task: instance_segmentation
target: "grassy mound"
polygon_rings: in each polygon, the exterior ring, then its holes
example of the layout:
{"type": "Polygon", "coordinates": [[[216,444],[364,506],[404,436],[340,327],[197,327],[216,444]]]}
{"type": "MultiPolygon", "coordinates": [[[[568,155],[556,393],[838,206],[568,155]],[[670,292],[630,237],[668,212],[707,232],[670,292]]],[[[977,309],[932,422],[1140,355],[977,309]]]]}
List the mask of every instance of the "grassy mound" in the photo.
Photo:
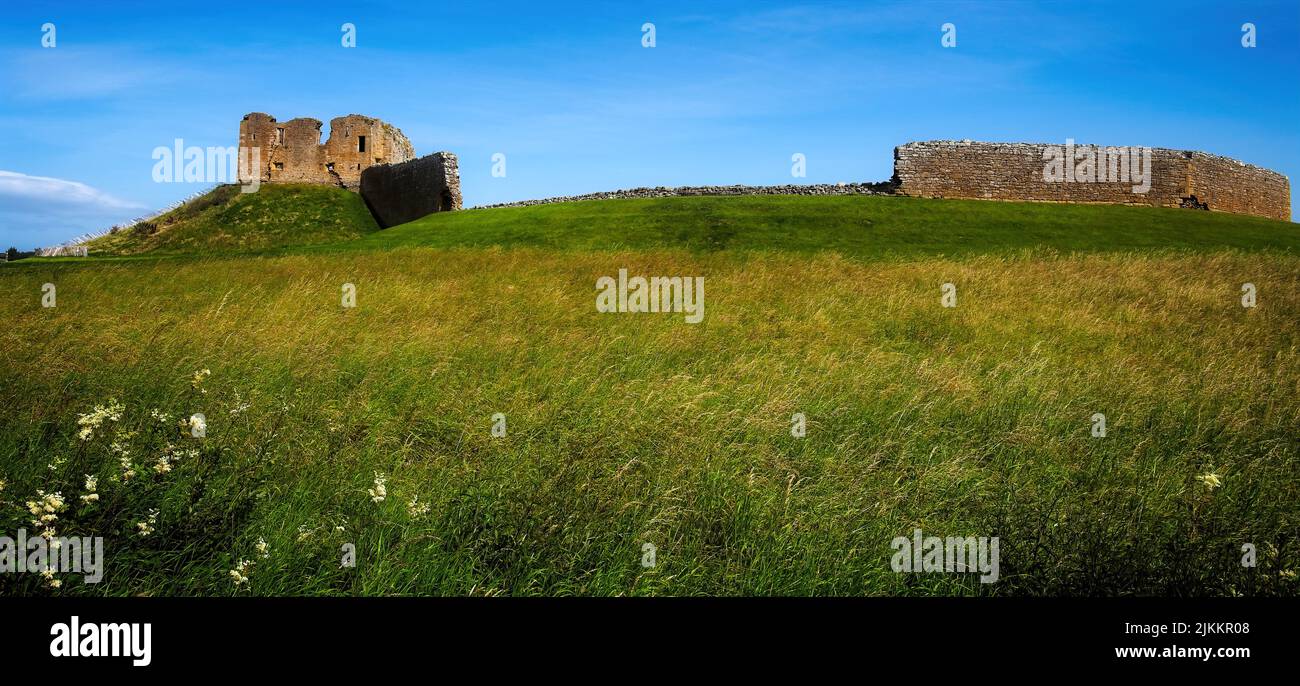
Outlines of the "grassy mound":
{"type": "Polygon", "coordinates": [[[443,247],[523,246],[565,250],[684,249],[700,252],[724,250],[802,252],[830,251],[846,256],[871,258],[1004,253],[1043,248],[1067,252],[1118,252],[1159,249],[1201,250],[1225,248],[1295,250],[1300,247],[1300,225],[1267,219],[1201,211],[1103,205],[1073,205],[882,197],[751,196],[608,200],[434,214],[335,248],[370,250],[412,246],[443,247]]]}
{"type": "Polygon", "coordinates": [[[842,594],[1295,595],[1300,592],[1300,393],[1300,263],[1292,225],[1201,212],[875,198],[683,199],[550,206],[441,215],[343,243],[269,255],[204,255],[184,260],[22,261],[0,271],[0,531],[37,530],[25,503],[57,492],[57,533],[106,537],[104,581],[96,586],[65,573],[57,590],[38,574],[0,574],[0,595],[266,594],[842,594]],[[622,268],[634,275],[702,275],[707,281],[704,322],[686,325],[681,314],[603,314],[595,311],[595,281],[622,268]],[[896,574],[891,541],[918,528],[933,536],[999,536],[1000,580],[983,585],[974,574],[896,574]],[[198,412],[206,417],[206,438],[193,438],[186,419],[198,412]],[[940,306],[943,283],[957,284],[957,307],[940,306]],[[44,283],[57,285],[57,308],[40,307],[44,283]],[[1241,307],[1244,282],[1257,286],[1258,307],[1241,307]],[[807,415],[807,436],[790,434],[795,412],[807,415]],[[356,308],[341,307],[344,283],[356,286],[356,308]],[[340,566],[343,544],[355,545],[357,566],[340,566]],[[1257,567],[1240,564],[1247,542],[1258,549],[1257,567]],[[1106,415],[1106,436],[1091,434],[1097,412],[1106,415]],[[656,547],[655,565],[643,566],[647,543],[656,547]]]}
{"type": "Polygon", "coordinates": [[[94,255],[115,255],[192,253],[207,254],[222,252],[253,251],[353,239],[379,229],[359,195],[343,189],[308,185],[264,185],[255,193],[242,193],[237,185],[224,185],[164,215],[91,241],[88,246],[94,255]]]}

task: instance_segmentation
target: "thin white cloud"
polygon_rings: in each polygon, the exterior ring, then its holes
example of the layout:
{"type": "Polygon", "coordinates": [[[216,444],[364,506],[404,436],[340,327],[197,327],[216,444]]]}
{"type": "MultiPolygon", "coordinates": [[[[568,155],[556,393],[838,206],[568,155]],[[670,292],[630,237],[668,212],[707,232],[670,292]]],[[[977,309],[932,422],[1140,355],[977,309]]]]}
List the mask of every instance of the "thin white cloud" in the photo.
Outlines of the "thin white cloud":
{"type": "Polygon", "coordinates": [[[0,54],[0,63],[4,63],[12,82],[9,95],[19,99],[46,101],[98,99],[149,89],[162,88],[182,81],[191,70],[124,49],[90,46],[27,51],[10,50],[0,54]]]}
{"type": "Polygon", "coordinates": [[[5,244],[26,249],[34,247],[55,245],[75,236],[104,229],[122,223],[142,213],[144,205],[119,198],[80,182],[0,170],[0,238],[5,244]]]}
{"type": "Polygon", "coordinates": [[[12,208],[28,208],[53,212],[64,210],[79,212],[102,212],[141,209],[143,205],[121,199],[82,183],[49,177],[33,176],[17,172],[0,170],[0,203],[12,208]]]}

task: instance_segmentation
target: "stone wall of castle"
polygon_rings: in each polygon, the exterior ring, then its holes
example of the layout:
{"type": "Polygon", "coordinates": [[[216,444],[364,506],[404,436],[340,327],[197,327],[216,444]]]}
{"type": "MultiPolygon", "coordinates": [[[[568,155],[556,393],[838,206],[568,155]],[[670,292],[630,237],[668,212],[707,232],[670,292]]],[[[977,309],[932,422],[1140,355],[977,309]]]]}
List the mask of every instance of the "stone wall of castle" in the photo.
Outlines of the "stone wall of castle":
{"type": "MultiPolygon", "coordinates": [[[[1288,178],[1275,172],[1224,157],[1198,152],[1154,148],[1150,150],[1150,187],[1144,193],[1133,188],[1142,184],[1135,179],[1146,166],[1145,161],[1133,166],[1132,149],[1094,148],[1090,146],[1074,146],[1074,153],[1084,160],[1089,149],[1099,160],[1091,171],[1092,177],[1106,180],[1083,180],[1090,172],[1076,161],[1075,180],[1045,181],[1045,172],[1057,152],[1065,153],[1065,145],[952,141],[910,142],[896,148],[894,180],[899,194],[924,197],[1125,204],[1164,207],[1193,207],[1286,220],[1290,219],[1290,192],[1288,178]],[[1124,155],[1131,158],[1125,175],[1122,163],[1124,155]]],[[[1070,164],[1062,153],[1062,165],[1070,164]]]]}
{"type": "Polygon", "coordinates": [[[402,224],[435,212],[461,209],[463,204],[456,156],[448,152],[439,152],[418,159],[396,164],[373,165],[364,170],[360,178],[360,193],[381,228],[402,224]]]}
{"type": "MultiPolygon", "coordinates": [[[[259,147],[260,181],[264,183],[301,183],[340,186],[354,191],[359,188],[362,173],[372,165],[400,163],[415,158],[413,146],[400,130],[378,119],[354,114],[332,119],[329,139],[321,145],[321,121],[310,118],[298,118],[282,122],[266,113],[250,113],[241,119],[239,143],[242,148],[259,147]]],[[[240,178],[242,183],[253,180],[240,178]]]]}
{"type": "MultiPolygon", "coordinates": [[[[890,193],[919,197],[1120,204],[1196,208],[1287,220],[1291,217],[1289,180],[1278,173],[1224,157],[1199,152],[1152,148],[1103,148],[1095,146],[957,141],[910,142],[894,149],[894,178],[883,184],[823,185],[807,189],[720,187],[693,189],[639,189],[571,198],[622,197],[660,197],[666,195],[767,193],[837,194],[890,193]]],[[[416,160],[413,147],[400,130],[376,118],[353,114],[332,119],[329,139],[321,145],[321,121],[307,117],[281,122],[266,113],[249,113],[240,123],[240,147],[260,147],[260,181],[264,183],[300,183],[332,185],[360,192],[382,227],[403,223],[433,212],[461,209],[462,201],[456,156],[442,151],[416,160]]]]}
{"type": "Polygon", "coordinates": [[[799,195],[803,196],[894,195],[894,185],[889,182],[868,182],[864,183],[787,184],[768,186],[729,185],[719,186],[642,187],[568,196],[556,196],[548,198],[506,202],[476,206],[470,209],[487,209],[503,207],[520,207],[549,204],[596,200],[629,199],[652,199],[672,197],[713,196],[799,195]]]}

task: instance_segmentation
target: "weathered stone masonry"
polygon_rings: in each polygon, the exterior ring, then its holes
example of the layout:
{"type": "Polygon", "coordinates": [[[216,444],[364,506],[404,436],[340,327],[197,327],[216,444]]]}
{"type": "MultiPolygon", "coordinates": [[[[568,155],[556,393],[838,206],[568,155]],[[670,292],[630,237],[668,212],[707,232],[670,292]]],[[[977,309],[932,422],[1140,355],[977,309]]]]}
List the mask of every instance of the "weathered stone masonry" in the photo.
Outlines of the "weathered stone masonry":
{"type": "MultiPolygon", "coordinates": [[[[259,148],[259,180],[263,183],[298,183],[337,186],[360,193],[381,226],[386,227],[412,220],[433,212],[461,209],[462,203],[456,155],[443,151],[416,160],[413,145],[399,129],[379,119],[355,114],[331,119],[329,138],[324,144],[320,143],[322,122],[311,118],[298,118],[283,122],[266,113],[249,113],[240,121],[240,148],[259,148]]],[[[240,178],[247,183],[252,178],[240,178]]]]}
{"type": "Polygon", "coordinates": [[[394,165],[376,165],[363,170],[360,181],[360,192],[380,227],[384,228],[408,222],[434,212],[461,209],[463,203],[460,191],[457,157],[450,152],[438,152],[416,160],[394,165]]]}
{"type": "MultiPolygon", "coordinates": [[[[1104,181],[1050,181],[1045,178],[1049,147],[1065,159],[1066,145],[960,141],[911,142],[894,149],[894,175],[888,182],[765,187],[721,186],[637,189],[510,203],[516,205],[608,198],[662,197],[680,195],[805,194],[809,195],[892,194],[921,197],[1120,204],[1194,208],[1290,220],[1290,181],[1279,173],[1223,157],[1200,152],[1152,148],[1122,149],[1077,145],[1074,152],[1094,151],[1102,154],[1093,170],[1103,173],[1104,181]],[[1115,180],[1109,164],[1117,153],[1124,152],[1128,173],[1115,180]],[[1149,172],[1149,188],[1136,189],[1143,174],[1149,172]],[[1134,149],[1141,158],[1128,159],[1134,149]]],[[[260,180],[265,183],[303,183],[333,185],[359,192],[382,228],[404,223],[433,212],[462,209],[457,156],[443,151],[416,160],[413,147],[400,130],[378,119],[355,114],[332,119],[330,139],[320,144],[321,122],[307,117],[281,122],[265,113],[250,113],[240,123],[240,146],[261,148],[260,180]]]]}
{"type": "MultiPolygon", "coordinates": [[[[1284,175],[1230,159],[1201,152],[1149,149],[1150,186],[1145,193],[1134,192],[1132,159],[1125,168],[1117,163],[1117,172],[1128,168],[1130,181],[1085,182],[1081,181],[1048,182],[1044,180],[1046,144],[986,143],[967,141],[930,141],[909,143],[895,149],[894,175],[889,182],[758,186],[719,186],[638,188],[490,205],[485,207],[518,206],[589,200],[707,195],[901,195],[938,198],[963,198],[1027,201],[1123,204],[1204,209],[1290,220],[1290,184],[1284,175]]],[[[1147,159],[1139,160],[1138,175],[1146,169],[1147,159]]],[[[1105,157],[1106,177],[1110,178],[1110,157],[1105,157]]],[[[1119,153],[1118,149],[1099,148],[1101,152],[1119,153]]],[[[1065,158],[1065,145],[1056,145],[1060,153],[1065,158]]],[[[1077,151],[1096,146],[1076,146],[1077,151]]]]}
{"type": "Polygon", "coordinates": [[[1145,193],[1133,192],[1134,182],[1046,182],[1044,176],[1046,144],[986,143],[967,141],[930,141],[909,143],[895,149],[894,183],[898,194],[923,197],[1125,204],[1164,207],[1192,207],[1285,220],[1291,219],[1289,179],[1273,171],[1207,153],[1154,148],[1150,151],[1150,189],[1145,193]]]}
{"type": "Polygon", "coordinates": [[[320,143],[322,122],[312,118],[297,118],[282,123],[266,113],[250,113],[240,122],[240,147],[260,147],[261,181],[265,183],[301,183],[333,185],[355,190],[359,187],[361,172],[373,164],[400,163],[415,158],[413,146],[400,130],[378,119],[355,114],[332,119],[329,139],[324,144],[320,143]]]}

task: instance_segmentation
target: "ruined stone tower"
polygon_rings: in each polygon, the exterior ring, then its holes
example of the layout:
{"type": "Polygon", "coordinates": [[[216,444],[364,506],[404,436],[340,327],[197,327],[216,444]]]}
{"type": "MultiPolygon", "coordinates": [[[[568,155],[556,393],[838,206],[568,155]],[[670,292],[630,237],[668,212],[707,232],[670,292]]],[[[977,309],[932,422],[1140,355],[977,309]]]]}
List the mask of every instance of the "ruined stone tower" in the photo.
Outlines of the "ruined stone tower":
{"type": "MultiPolygon", "coordinates": [[[[386,227],[412,220],[433,212],[462,209],[457,157],[449,152],[438,152],[416,160],[413,145],[399,129],[377,118],[354,114],[332,119],[329,139],[324,144],[320,143],[322,122],[313,118],[297,118],[283,122],[266,113],[255,112],[244,116],[239,127],[240,149],[259,148],[257,172],[262,183],[298,183],[336,186],[359,192],[380,225],[386,227]]],[[[253,178],[241,178],[242,183],[250,182],[253,178]]]]}
{"type": "Polygon", "coordinates": [[[297,118],[283,122],[266,113],[251,113],[244,116],[240,124],[240,146],[244,148],[260,147],[261,181],[265,183],[301,183],[333,185],[355,190],[359,189],[361,173],[371,165],[400,163],[413,159],[415,155],[411,143],[399,129],[376,118],[353,114],[332,119],[329,139],[324,144],[320,143],[322,122],[313,118],[297,118]]]}

